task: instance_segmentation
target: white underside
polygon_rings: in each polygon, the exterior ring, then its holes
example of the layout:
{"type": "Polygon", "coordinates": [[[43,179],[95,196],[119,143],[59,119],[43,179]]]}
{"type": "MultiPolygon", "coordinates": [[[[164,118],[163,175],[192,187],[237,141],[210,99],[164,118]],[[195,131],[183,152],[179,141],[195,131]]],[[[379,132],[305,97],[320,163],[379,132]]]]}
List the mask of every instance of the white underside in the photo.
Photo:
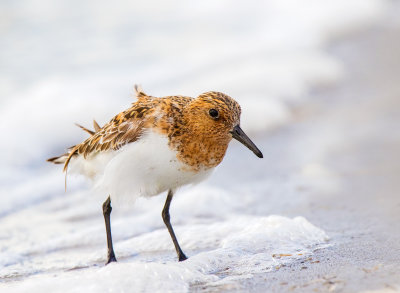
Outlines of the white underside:
{"type": "Polygon", "coordinates": [[[170,149],[168,145],[168,138],[149,130],[138,141],[126,145],[116,151],[110,151],[91,156],[85,159],[81,156],[74,158],[71,160],[68,172],[81,174],[91,179],[97,191],[106,193],[104,195],[111,195],[112,199],[128,201],[132,201],[141,196],[153,196],[170,189],[175,189],[184,185],[197,183],[207,178],[213,169],[205,169],[199,172],[188,171],[188,167],[177,159],[176,152],[170,149]]]}

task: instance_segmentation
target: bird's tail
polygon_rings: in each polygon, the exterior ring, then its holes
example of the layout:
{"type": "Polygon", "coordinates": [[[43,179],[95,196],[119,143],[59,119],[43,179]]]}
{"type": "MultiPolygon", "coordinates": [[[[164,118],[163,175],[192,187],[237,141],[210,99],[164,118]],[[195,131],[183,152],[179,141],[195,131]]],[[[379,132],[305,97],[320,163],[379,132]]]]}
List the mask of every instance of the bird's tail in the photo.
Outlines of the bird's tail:
{"type": "MultiPolygon", "coordinates": [[[[56,164],[63,164],[64,166],[63,171],[66,172],[65,179],[65,187],[66,189],[67,182],[66,182],[68,166],[72,157],[77,154],[77,150],[76,146],[73,146],[68,149],[67,153],[65,153],[59,156],[54,157],[47,159],[47,161],[56,164]]],[[[102,128],[98,124],[94,119],[93,121],[94,131],[88,129],[78,124],[75,124],[83,130],[91,135],[93,135],[102,128]]]]}
{"type": "Polygon", "coordinates": [[[64,166],[63,171],[65,171],[65,192],[67,189],[67,173],[68,165],[74,152],[69,152],[62,155],[54,157],[47,159],[47,161],[56,164],[63,164],[64,166]]]}
{"type": "Polygon", "coordinates": [[[62,155],[55,157],[54,157],[47,159],[47,161],[56,164],[63,164],[64,166],[63,171],[66,172],[68,168],[68,166],[72,157],[77,154],[77,151],[76,146],[72,146],[74,147],[69,148],[68,152],[62,155]]]}
{"type": "Polygon", "coordinates": [[[66,160],[67,161],[69,154],[70,153],[65,153],[65,154],[58,156],[47,159],[47,161],[55,164],[65,164],[66,160]]]}
{"type": "MultiPolygon", "coordinates": [[[[71,159],[71,158],[74,154],[75,156],[76,150],[75,146],[68,148],[68,152],[62,155],[54,157],[47,159],[47,161],[56,164],[64,164],[64,171],[66,171],[68,164],[71,159]]],[[[94,119],[93,122],[94,131],[87,128],[78,124],[75,124],[83,130],[91,135],[93,135],[102,128],[101,127],[94,119]]]]}

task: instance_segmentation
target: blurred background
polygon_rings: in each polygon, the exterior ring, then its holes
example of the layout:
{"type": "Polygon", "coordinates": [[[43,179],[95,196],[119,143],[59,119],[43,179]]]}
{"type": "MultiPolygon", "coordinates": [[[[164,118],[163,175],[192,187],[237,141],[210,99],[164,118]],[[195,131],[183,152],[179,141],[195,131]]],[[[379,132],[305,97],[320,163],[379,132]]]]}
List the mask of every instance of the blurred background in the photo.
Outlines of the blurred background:
{"type": "MultiPolygon", "coordinates": [[[[47,158],[63,153],[66,148],[83,140],[87,136],[74,123],[90,126],[94,118],[102,125],[131,104],[134,84],[140,84],[146,93],[155,96],[179,95],[196,96],[208,90],[223,91],[242,104],[242,127],[262,149],[266,158],[261,162],[239,144],[231,146],[224,163],[208,183],[183,191],[171,213],[183,239],[181,244],[193,255],[211,247],[220,254],[224,240],[239,234],[244,236],[233,249],[250,249],[250,254],[241,255],[230,264],[242,269],[219,275],[221,268],[201,257],[201,264],[212,268],[204,274],[192,267],[185,268],[196,276],[178,274],[182,287],[174,287],[178,281],[171,285],[173,290],[193,288],[193,284],[212,286],[243,286],[243,281],[226,281],[227,276],[245,280],[249,273],[260,274],[286,263],[296,265],[302,256],[281,260],[271,259],[272,252],[302,251],[306,254],[327,246],[327,234],[337,242],[341,239],[351,217],[343,212],[347,205],[331,207],[337,198],[348,199],[350,190],[358,190],[354,185],[349,186],[343,175],[363,174],[360,186],[369,178],[381,178],[390,173],[395,182],[399,169],[392,164],[378,174],[369,174],[367,163],[378,151],[356,143],[368,141],[367,146],[391,136],[388,148],[393,152],[399,135],[384,135],[383,129],[398,127],[396,116],[398,87],[396,55],[399,37],[398,5],[396,1],[374,0],[351,0],[323,1],[319,0],[217,1],[67,1],[1,0],[0,5],[0,131],[2,138],[0,148],[0,189],[2,201],[0,208],[0,283],[11,280],[18,290],[37,284],[23,282],[27,276],[55,274],[61,277],[65,270],[90,267],[86,273],[90,281],[98,282],[90,270],[103,262],[105,247],[100,207],[103,197],[89,196],[88,185],[79,178],[69,180],[69,191],[64,194],[64,178],[60,168],[44,163],[47,158]],[[286,218],[273,219],[274,225],[286,223],[281,234],[274,234],[267,224],[259,227],[256,234],[272,234],[256,243],[243,243],[249,237],[233,219],[242,216],[251,217],[251,224],[269,221],[272,213],[286,218]],[[265,269],[256,271],[248,258],[268,246],[267,258],[259,257],[265,269]],[[200,225],[222,221],[226,227],[234,227],[222,238],[220,229],[200,225]],[[305,225],[285,217],[305,216],[305,225]],[[200,244],[201,233],[209,233],[206,243],[200,244]],[[384,124],[375,123],[383,117],[392,117],[384,124]],[[382,92],[391,93],[388,99],[383,99],[382,92]],[[286,244],[273,244],[277,237],[286,244]],[[361,149],[362,154],[358,159],[353,155],[361,149]],[[342,218],[346,224],[337,224],[337,218],[342,218]],[[192,203],[197,209],[186,211],[192,203]],[[307,228],[305,233],[297,225],[307,228]],[[331,153],[338,154],[332,161],[331,153]]],[[[114,226],[117,254],[141,270],[141,264],[150,261],[172,262],[172,243],[159,244],[160,235],[167,238],[159,215],[164,197],[139,202],[131,211],[116,212],[114,226]],[[146,251],[153,245],[154,251],[146,251]]],[[[358,223],[354,229],[361,233],[362,219],[369,216],[357,214],[358,223]]],[[[349,205],[353,211],[362,198],[361,192],[349,205]]],[[[388,207],[398,205],[397,196],[390,194],[388,207]]],[[[371,193],[370,211],[381,194],[371,193]]],[[[255,287],[266,285],[259,278],[255,278],[255,287]]],[[[387,182],[377,180],[382,192],[387,182]]],[[[162,275],[165,269],[151,268],[162,275]]],[[[155,290],[165,282],[162,276],[155,290]]],[[[372,164],[384,160],[378,156],[372,164]]],[[[122,272],[105,271],[111,275],[122,272]]]]}
{"type": "Polygon", "coordinates": [[[1,158],[3,162],[25,165],[37,164],[49,155],[79,140],[79,133],[73,123],[91,124],[93,118],[105,123],[116,113],[129,106],[134,83],[141,84],[145,91],[154,96],[163,96],[177,94],[196,96],[205,91],[216,90],[226,92],[243,104],[244,110],[243,120],[247,129],[262,131],[273,125],[286,122],[291,116],[286,104],[302,102],[314,85],[329,84],[338,80],[343,74],[340,62],[322,50],[334,36],[351,31],[370,23],[382,14],[385,2],[376,0],[362,1],[328,1],[306,0],[302,2],[286,0],[282,1],[180,1],[123,1],[116,4],[106,1],[16,1],[2,1],[1,18],[1,102],[2,132],[10,142],[2,146],[1,158]],[[10,151],[17,152],[18,156],[9,156],[10,151]],[[22,141],[29,142],[28,148],[22,141]]]}

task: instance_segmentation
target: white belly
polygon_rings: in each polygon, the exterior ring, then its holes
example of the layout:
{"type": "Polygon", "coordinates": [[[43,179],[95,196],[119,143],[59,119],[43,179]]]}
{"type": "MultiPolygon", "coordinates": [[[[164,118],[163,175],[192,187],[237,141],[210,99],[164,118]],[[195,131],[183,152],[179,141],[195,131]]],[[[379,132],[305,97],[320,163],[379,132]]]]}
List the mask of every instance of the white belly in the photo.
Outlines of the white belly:
{"type": "Polygon", "coordinates": [[[199,172],[188,171],[187,167],[177,159],[176,151],[170,149],[168,145],[168,138],[152,131],[147,131],[138,141],[126,145],[116,151],[110,151],[98,154],[89,158],[78,157],[71,160],[70,171],[82,174],[92,179],[95,187],[100,192],[105,192],[104,196],[111,195],[112,199],[133,201],[140,196],[153,196],[170,189],[175,189],[181,186],[199,182],[206,179],[213,169],[206,169],[199,172]]]}

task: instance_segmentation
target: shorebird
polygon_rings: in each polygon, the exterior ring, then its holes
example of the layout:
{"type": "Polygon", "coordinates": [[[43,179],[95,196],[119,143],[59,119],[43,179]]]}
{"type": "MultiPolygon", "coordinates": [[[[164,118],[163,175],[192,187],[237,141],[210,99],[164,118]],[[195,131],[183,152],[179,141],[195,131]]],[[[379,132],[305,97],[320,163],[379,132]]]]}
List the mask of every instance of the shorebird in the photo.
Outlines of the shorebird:
{"type": "Polygon", "coordinates": [[[264,157],[261,152],[240,127],[241,108],[235,100],[223,93],[212,91],[204,93],[195,98],[184,96],[170,96],[159,98],[146,95],[141,88],[135,86],[137,101],[128,109],[118,114],[101,128],[94,120],[94,131],[78,125],[91,135],[88,139],[72,147],[63,155],[48,159],[49,163],[64,164],[64,171],[77,172],[91,179],[94,185],[103,189],[107,197],[102,207],[105,221],[108,252],[106,264],[116,261],[113,245],[110,222],[111,200],[120,197],[133,200],[141,196],[148,197],[167,192],[167,197],[162,213],[162,217],[171,237],[180,262],[187,259],[178,242],[171,224],[169,209],[174,193],[179,187],[204,180],[223,159],[230,141],[233,137],[251,150],[260,158],[264,157]]]}

